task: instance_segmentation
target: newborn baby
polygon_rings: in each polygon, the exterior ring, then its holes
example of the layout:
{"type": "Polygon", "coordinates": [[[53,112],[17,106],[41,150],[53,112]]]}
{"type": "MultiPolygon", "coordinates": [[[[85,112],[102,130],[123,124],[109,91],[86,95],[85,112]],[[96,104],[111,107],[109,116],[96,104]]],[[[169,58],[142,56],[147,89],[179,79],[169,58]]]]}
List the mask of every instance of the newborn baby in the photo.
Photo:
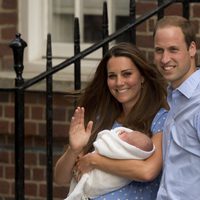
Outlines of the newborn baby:
{"type": "MultiPolygon", "coordinates": [[[[144,134],[124,127],[120,127],[110,130],[104,130],[99,133],[96,140],[93,145],[94,145],[95,151],[101,155],[114,159],[145,159],[152,155],[155,149],[155,148],[150,138],[144,134]]],[[[78,200],[90,198],[93,198],[118,189],[122,187],[131,182],[131,180],[111,174],[105,172],[97,169],[95,169],[87,173],[83,174],[81,178],[78,183],[77,183],[73,177],[70,186],[70,190],[68,196],[65,200],[78,200]]]]}
{"type": "Polygon", "coordinates": [[[121,139],[129,144],[134,146],[144,151],[151,151],[153,148],[153,143],[151,139],[146,135],[140,132],[136,131],[127,132],[125,129],[118,132],[120,133],[118,135],[120,139],[121,137],[121,139]]]}

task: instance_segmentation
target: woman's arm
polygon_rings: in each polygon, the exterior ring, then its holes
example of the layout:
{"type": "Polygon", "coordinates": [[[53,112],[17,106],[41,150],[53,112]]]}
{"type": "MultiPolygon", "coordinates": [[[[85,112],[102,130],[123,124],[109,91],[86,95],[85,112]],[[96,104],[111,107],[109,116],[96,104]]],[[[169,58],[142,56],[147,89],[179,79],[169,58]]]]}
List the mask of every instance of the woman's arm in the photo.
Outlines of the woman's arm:
{"type": "Polygon", "coordinates": [[[150,181],[157,177],[159,174],[161,170],[162,166],[162,133],[156,133],[152,138],[152,140],[155,146],[155,151],[151,157],[145,160],[120,160],[110,159],[106,157],[101,156],[98,154],[94,153],[90,153],[82,157],[79,161],[78,165],[78,169],[81,173],[85,173],[87,171],[95,168],[106,172],[125,177],[133,180],[140,181],[150,181]]]}
{"type": "Polygon", "coordinates": [[[54,179],[57,184],[61,185],[65,185],[71,181],[73,168],[76,162],[77,158],[80,154],[82,150],[87,143],[91,134],[92,126],[93,126],[93,122],[88,122],[86,129],[84,126],[84,108],[82,108],[78,107],[75,111],[70,124],[69,133],[69,148],[64,153],[58,160],[55,166],[54,175],[54,179]]]}
{"type": "Polygon", "coordinates": [[[68,148],[61,157],[60,157],[55,166],[54,174],[54,178],[55,182],[59,185],[65,185],[69,183],[72,177],[72,171],[76,161],[79,154],[77,154],[72,150],[70,146],[68,148]]]}

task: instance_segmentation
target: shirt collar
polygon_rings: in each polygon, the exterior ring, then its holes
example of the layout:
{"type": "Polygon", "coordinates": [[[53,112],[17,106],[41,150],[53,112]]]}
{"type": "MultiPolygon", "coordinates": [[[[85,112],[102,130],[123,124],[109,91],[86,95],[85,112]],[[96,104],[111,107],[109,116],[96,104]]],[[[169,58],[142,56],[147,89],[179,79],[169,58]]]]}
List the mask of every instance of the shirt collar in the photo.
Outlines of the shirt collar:
{"type": "MultiPolygon", "coordinates": [[[[176,90],[183,94],[185,96],[189,99],[193,94],[198,85],[199,85],[200,81],[200,69],[199,69],[196,71],[187,79],[177,88],[174,91],[176,90]]],[[[172,93],[173,90],[171,86],[169,86],[168,89],[169,94],[172,93]]]]}

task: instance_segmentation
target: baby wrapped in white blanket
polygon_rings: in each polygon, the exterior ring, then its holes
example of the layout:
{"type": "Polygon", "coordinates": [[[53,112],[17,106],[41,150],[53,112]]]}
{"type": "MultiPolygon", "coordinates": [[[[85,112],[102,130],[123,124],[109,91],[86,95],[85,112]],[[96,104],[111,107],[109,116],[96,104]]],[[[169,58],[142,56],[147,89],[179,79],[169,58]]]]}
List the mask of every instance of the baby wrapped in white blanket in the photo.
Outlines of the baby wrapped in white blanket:
{"type": "MultiPolygon", "coordinates": [[[[147,158],[153,154],[155,147],[149,137],[139,132],[136,132],[130,129],[123,127],[119,127],[111,130],[104,130],[99,133],[96,140],[93,145],[94,145],[95,151],[101,155],[114,159],[138,159],[142,160],[147,158]]],[[[70,186],[70,190],[68,196],[65,200],[78,200],[90,198],[94,198],[107,193],[118,189],[130,183],[132,181],[125,178],[118,176],[96,169],[95,169],[87,173],[83,174],[81,178],[78,183],[77,183],[73,177],[70,186]]]]}

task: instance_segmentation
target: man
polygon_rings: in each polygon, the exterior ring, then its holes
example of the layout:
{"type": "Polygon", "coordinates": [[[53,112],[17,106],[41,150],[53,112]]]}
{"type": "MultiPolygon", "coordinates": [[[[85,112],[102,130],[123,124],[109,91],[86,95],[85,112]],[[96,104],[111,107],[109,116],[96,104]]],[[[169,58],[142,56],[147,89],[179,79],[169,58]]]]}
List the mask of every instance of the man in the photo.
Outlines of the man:
{"type": "Polygon", "coordinates": [[[200,199],[200,71],[196,66],[196,55],[197,51],[195,34],[192,26],[188,20],[179,16],[167,16],[157,22],[154,34],[154,40],[155,50],[154,54],[155,62],[160,72],[169,83],[168,94],[168,101],[170,108],[164,129],[163,140],[163,175],[157,197],[157,200],[193,200],[200,199]]]}

